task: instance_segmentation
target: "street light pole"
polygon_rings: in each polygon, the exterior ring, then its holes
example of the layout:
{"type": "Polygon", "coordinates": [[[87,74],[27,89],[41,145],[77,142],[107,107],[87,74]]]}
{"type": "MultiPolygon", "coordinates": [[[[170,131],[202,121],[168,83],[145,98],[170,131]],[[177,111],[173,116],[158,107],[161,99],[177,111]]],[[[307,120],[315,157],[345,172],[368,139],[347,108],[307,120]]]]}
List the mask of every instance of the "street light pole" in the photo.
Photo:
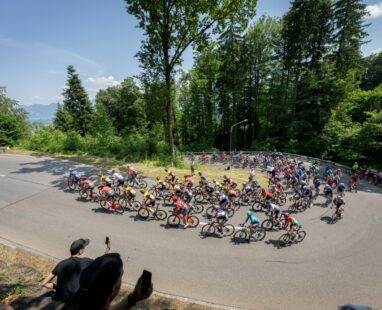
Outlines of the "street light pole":
{"type": "Polygon", "coordinates": [[[230,153],[231,163],[232,161],[232,155],[231,151],[232,147],[232,132],[234,127],[238,125],[248,121],[248,119],[244,119],[246,120],[243,120],[231,126],[230,131],[230,153]]]}

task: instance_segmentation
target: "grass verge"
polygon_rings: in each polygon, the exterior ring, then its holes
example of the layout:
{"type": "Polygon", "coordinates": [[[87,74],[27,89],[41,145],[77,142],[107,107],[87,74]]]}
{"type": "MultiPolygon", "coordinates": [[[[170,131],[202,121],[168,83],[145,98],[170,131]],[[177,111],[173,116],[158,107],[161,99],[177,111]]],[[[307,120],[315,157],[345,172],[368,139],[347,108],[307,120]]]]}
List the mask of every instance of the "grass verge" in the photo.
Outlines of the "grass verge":
{"type": "MultiPolygon", "coordinates": [[[[47,291],[41,288],[39,284],[45,276],[51,272],[57,262],[51,259],[28,252],[22,249],[10,247],[6,245],[0,244],[0,309],[2,304],[8,305],[18,309],[28,309],[30,304],[35,302],[39,296],[47,291]]],[[[217,307],[213,307],[201,305],[194,303],[181,301],[177,299],[160,296],[154,293],[150,298],[137,304],[136,309],[167,309],[190,310],[205,310],[220,309],[217,307]]],[[[123,287],[116,299],[117,301],[130,292],[129,288],[123,287]]]]}
{"type": "MultiPolygon", "coordinates": [[[[10,154],[17,154],[52,157],[65,160],[69,160],[85,164],[101,167],[107,169],[115,169],[125,173],[127,163],[123,161],[110,158],[87,155],[63,154],[57,154],[45,153],[16,149],[12,149],[4,152],[10,154]]],[[[150,178],[155,179],[155,177],[160,176],[163,180],[166,175],[165,168],[170,169],[181,180],[184,174],[189,174],[191,173],[190,169],[174,167],[175,166],[164,166],[159,162],[145,160],[147,161],[130,163],[139,171],[150,178]]],[[[195,168],[196,173],[200,171],[210,180],[215,179],[222,180],[223,175],[226,175],[238,181],[240,183],[248,181],[248,170],[244,169],[238,169],[232,168],[228,171],[225,170],[225,166],[221,165],[213,165],[203,166],[197,165],[195,168]]],[[[257,172],[256,178],[264,188],[268,183],[268,181],[265,173],[257,172]]],[[[196,177],[195,181],[200,178],[196,177]]]]}

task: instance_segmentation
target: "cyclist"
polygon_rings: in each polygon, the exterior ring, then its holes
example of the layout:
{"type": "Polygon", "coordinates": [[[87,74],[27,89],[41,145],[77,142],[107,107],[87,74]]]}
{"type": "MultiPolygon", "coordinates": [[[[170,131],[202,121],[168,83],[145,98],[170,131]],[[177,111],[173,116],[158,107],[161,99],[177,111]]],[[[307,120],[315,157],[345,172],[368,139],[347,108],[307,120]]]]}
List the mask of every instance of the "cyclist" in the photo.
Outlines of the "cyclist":
{"type": "Polygon", "coordinates": [[[179,185],[175,185],[174,188],[175,196],[180,197],[184,194],[183,193],[180,186],[179,185]]]}
{"type": "Polygon", "coordinates": [[[313,181],[313,184],[317,195],[318,195],[320,188],[321,182],[318,176],[316,176],[313,181]]]}
{"type": "Polygon", "coordinates": [[[342,197],[345,195],[345,191],[346,187],[344,183],[341,182],[341,184],[340,182],[337,188],[338,195],[342,197]]]}
{"type": "Polygon", "coordinates": [[[359,166],[357,162],[354,162],[353,166],[352,167],[352,171],[355,172],[359,170],[359,166]]]}
{"type": "Polygon", "coordinates": [[[183,180],[184,185],[192,187],[193,185],[193,181],[190,175],[185,174],[184,177],[184,182],[183,180]]]}
{"type": "Polygon", "coordinates": [[[267,192],[263,187],[262,191],[263,203],[265,202],[266,205],[269,205],[269,202],[270,204],[273,197],[272,192],[271,194],[268,190],[267,192]]]}
{"type": "Polygon", "coordinates": [[[161,179],[158,175],[156,178],[157,185],[156,183],[156,189],[160,191],[166,189],[166,185],[161,179]]]}
{"type": "Polygon", "coordinates": [[[333,202],[336,208],[336,213],[338,217],[341,217],[341,211],[345,210],[344,209],[340,207],[344,205],[345,205],[345,200],[340,196],[336,196],[338,197],[334,198],[333,202]]]}
{"type": "Polygon", "coordinates": [[[324,194],[325,198],[329,198],[330,196],[330,199],[333,195],[333,191],[332,187],[328,184],[326,184],[324,188],[324,194]]]}
{"type": "Polygon", "coordinates": [[[250,221],[250,223],[248,227],[250,232],[249,238],[248,242],[250,242],[250,237],[251,237],[253,233],[255,228],[259,225],[260,221],[259,220],[255,215],[254,211],[252,210],[248,210],[246,215],[248,216],[243,224],[244,225],[248,222],[246,221],[250,221]]]}
{"type": "Polygon", "coordinates": [[[305,197],[308,201],[310,205],[311,204],[313,196],[313,190],[311,186],[305,186],[303,187],[303,191],[304,199],[305,197]]]}
{"type": "Polygon", "coordinates": [[[129,200],[133,200],[135,198],[136,194],[135,190],[130,186],[127,184],[125,184],[124,187],[125,194],[127,199],[129,200]]]}
{"type": "Polygon", "coordinates": [[[225,191],[223,191],[216,193],[220,196],[218,196],[219,202],[219,207],[225,209],[228,204],[229,204],[229,200],[225,193],[223,192],[225,191]]]}
{"type": "Polygon", "coordinates": [[[176,178],[174,174],[170,169],[169,171],[166,167],[165,169],[165,173],[166,171],[168,175],[167,176],[168,182],[172,183],[173,185],[175,182],[176,178]]]}
{"type": "Polygon", "coordinates": [[[172,197],[173,202],[175,203],[174,212],[175,215],[182,215],[182,220],[184,225],[184,229],[188,227],[187,221],[188,217],[188,207],[186,203],[179,197],[176,197],[174,194],[172,197]]]}
{"type": "Polygon", "coordinates": [[[111,200],[114,196],[114,192],[112,188],[109,186],[107,185],[103,187],[102,188],[100,193],[102,197],[107,198],[111,198],[111,200]]]}
{"type": "Polygon", "coordinates": [[[291,236],[292,241],[293,240],[295,236],[294,231],[296,227],[297,230],[299,226],[300,226],[298,221],[292,216],[288,213],[287,212],[283,214],[285,220],[288,226],[288,222],[290,224],[290,228],[289,232],[291,236]]]}
{"type": "Polygon", "coordinates": [[[132,181],[135,179],[138,173],[136,169],[131,165],[127,165],[128,180],[131,182],[132,181]]]}
{"type": "Polygon", "coordinates": [[[99,174],[100,180],[100,181],[102,184],[103,182],[106,187],[111,187],[111,180],[110,178],[106,176],[101,173],[99,174]]]}
{"type": "Polygon", "coordinates": [[[147,207],[148,211],[154,212],[155,211],[151,208],[149,207],[155,207],[155,197],[144,189],[142,189],[144,188],[140,189],[140,192],[143,196],[142,204],[146,209],[147,207]]]}
{"type": "Polygon", "coordinates": [[[218,228],[218,232],[219,236],[222,236],[223,231],[223,227],[226,222],[228,221],[229,217],[227,212],[223,209],[219,207],[216,212],[216,216],[212,218],[215,219],[215,217],[218,224],[217,227],[218,228]]]}
{"type": "Polygon", "coordinates": [[[81,177],[81,186],[83,191],[89,190],[93,190],[94,188],[94,182],[91,180],[85,177],[81,177]]]}
{"type": "Polygon", "coordinates": [[[184,191],[183,195],[183,199],[186,203],[190,203],[193,196],[192,192],[192,188],[191,186],[187,186],[184,191]]]}
{"type": "Polygon", "coordinates": [[[357,172],[353,172],[351,176],[351,181],[352,179],[351,183],[352,181],[352,186],[356,187],[358,182],[359,174],[358,176],[357,172]]]}
{"type": "Polygon", "coordinates": [[[112,178],[117,182],[117,186],[123,186],[123,185],[125,181],[125,179],[123,175],[119,173],[114,170],[112,170],[112,178]]]}
{"type": "Polygon", "coordinates": [[[69,169],[69,178],[70,178],[76,182],[80,182],[79,181],[81,177],[79,173],[76,169],[69,169]]]}
{"type": "Polygon", "coordinates": [[[201,180],[202,181],[200,181],[202,185],[208,184],[208,179],[204,176],[203,176],[202,172],[198,172],[199,177],[200,175],[201,180]]]}
{"type": "Polygon", "coordinates": [[[270,203],[270,206],[271,216],[275,221],[278,226],[280,222],[279,219],[279,215],[281,214],[281,210],[279,206],[273,203],[270,203]]]}

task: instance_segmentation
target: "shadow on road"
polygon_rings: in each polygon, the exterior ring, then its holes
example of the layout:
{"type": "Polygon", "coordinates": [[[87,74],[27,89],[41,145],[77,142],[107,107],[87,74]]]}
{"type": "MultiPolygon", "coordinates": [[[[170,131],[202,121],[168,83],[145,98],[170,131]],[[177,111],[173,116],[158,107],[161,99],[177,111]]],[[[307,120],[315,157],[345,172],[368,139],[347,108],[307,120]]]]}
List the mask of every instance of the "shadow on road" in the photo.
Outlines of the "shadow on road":
{"type": "Polygon", "coordinates": [[[332,217],[330,216],[323,216],[319,219],[322,221],[326,222],[327,224],[331,224],[332,222],[332,217]]]}

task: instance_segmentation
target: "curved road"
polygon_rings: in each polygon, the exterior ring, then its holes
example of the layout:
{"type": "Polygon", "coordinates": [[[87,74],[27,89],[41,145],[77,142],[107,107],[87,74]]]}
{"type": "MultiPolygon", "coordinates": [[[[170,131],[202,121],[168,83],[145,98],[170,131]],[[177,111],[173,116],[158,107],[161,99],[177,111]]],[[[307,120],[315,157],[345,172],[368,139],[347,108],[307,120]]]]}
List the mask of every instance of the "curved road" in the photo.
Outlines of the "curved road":
{"type": "MultiPolygon", "coordinates": [[[[167,229],[164,222],[150,221],[140,221],[131,213],[126,212],[121,216],[102,212],[98,205],[78,200],[78,194],[64,192],[63,176],[74,163],[50,158],[0,154],[0,237],[30,248],[38,252],[60,259],[67,257],[70,243],[80,237],[87,237],[92,241],[87,249],[87,256],[96,257],[104,252],[104,239],[106,235],[110,236],[113,250],[119,252],[129,263],[125,263],[125,282],[134,283],[144,269],[152,270],[155,289],[161,292],[233,307],[252,309],[335,309],[339,306],[348,303],[364,304],[374,308],[382,307],[382,199],[381,190],[363,181],[358,194],[346,193],[347,206],[344,219],[333,225],[327,224],[328,216],[332,216],[333,210],[316,206],[296,216],[307,232],[307,238],[300,244],[278,250],[274,243],[283,232],[270,232],[261,243],[233,245],[228,238],[221,239],[213,238],[201,239],[199,235],[200,227],[196,229],[167,229]]],[[[231,221],[235,225],[243,221],[245,210],[241,210],[231,221]]],[[[96,174],[92,167],[77,164],[79,170],[88,174],[96,174]]],[[[324,199],[320,196],[317,203],[324,199]]]]}

